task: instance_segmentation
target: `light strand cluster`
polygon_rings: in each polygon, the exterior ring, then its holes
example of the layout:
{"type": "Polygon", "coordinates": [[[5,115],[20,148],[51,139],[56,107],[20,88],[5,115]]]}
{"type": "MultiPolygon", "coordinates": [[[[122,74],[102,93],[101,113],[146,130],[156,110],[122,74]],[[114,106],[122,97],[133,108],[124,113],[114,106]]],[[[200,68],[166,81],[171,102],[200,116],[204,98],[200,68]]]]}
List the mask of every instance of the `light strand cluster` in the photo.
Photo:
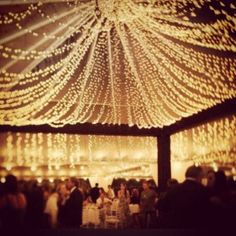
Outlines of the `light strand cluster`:
{"type": "Polygon", "coordinates": [[[0,134],[0,148],[1,162],[0,175],[10,172],[15,172],[19,175],[42,176],[51,175],[64,176],[68,176],[76,171],[79,176],[89,176],[91,177],[95,175],[100,177],[104,176],[122,176],[135,174],[133,176],[151,176],[150,168],[154,168],[157,172],[157,140],[153,137],[114,136],[92,135],[85,135],[41,133],[16,133],[8,132],[0,134]],[[144,173],[143,168],[146,170],[144,173]]]}
{"type": "Polygon", "coordinates": [[[55,3],[48,1],[40,1],[36,3],[24,2],[17,12],[12,5],[2,6],[3,13],[0,19],[0,61],[1,65],[0,76],[0,124],[18,125],[47,124],[57,127],[67,124],[85,123],[120,124],[136,125],[140,128],[163,127],[236,96],[236,43],[235,39],[236,19],[235,13],[236,5],[233,1],[219,0],[170,0],[147,1],[131,0],[99,0],[97,1],[63,1],[59,3],[55,3]]]}
{"type": "Polygon", "coordinates": [[[236,116],[232,114],[232,116],[225,118],[212,122],[181,132],[175,134],[171,136],[171,155],[172,161],[176,162],[189,162],[194,163],[197,165],[206,165],[211,166],[215,169],[221,167],[225,167],[233,169],[236,164],[236,116]]]}

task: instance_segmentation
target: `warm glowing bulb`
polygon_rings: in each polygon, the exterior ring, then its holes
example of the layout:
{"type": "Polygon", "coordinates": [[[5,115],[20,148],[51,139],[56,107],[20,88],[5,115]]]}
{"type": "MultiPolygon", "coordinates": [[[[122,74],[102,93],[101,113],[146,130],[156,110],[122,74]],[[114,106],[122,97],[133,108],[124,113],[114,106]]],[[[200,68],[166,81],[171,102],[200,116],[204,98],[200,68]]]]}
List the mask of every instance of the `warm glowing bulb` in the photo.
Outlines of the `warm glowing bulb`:
{"type": "Polygon", "coordinates": [[[234,166],[231,171],[232,171],[233,174],[236,173],[236,168],[234,166]]]}
{"type": "Polygon", "coordinates": [[[60,168],[59,164],[58,166],[57,164],[55,167],[56,170],[59,170],[60,168]]]}
{"type": "Polygon", "coordinates": [[[216,173],[218,170],[219,169],[217,164],[215,163],[213,163],[212,166],[213,169],[216,173]]]}
{"type": "Polygon", "coordinates": [[[32,172],[36,171],[37,167],[34,165],[32,165],[30,169],[31,169],[32,172]]]}
{"type": "Polygon", "coordinates": [[[6,180],[5,177],[2,177],[0,180],[1,183],[5,183],[6,180]]]}
{"type": "Polygon", "coordinates": [[[37,179],[38,183],[42,183],[42,178],[40,177],[38,178],[37,179]]]}
{"type": "Polygon", "coordinates": [[[6,168],[6,170],[10,171],[12,168],[12,166],[11,165],[7,165],[6,168]]]}

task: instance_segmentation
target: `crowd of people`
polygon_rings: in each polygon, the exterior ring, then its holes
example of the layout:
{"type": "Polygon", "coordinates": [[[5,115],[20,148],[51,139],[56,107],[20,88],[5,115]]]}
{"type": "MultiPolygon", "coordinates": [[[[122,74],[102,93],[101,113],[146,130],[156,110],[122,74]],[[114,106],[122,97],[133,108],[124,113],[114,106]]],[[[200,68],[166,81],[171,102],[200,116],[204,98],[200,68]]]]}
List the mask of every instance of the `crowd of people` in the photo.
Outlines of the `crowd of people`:
{"type": "Polygon", "coordinates": [[[100,227],[104,227],[104,222],[106,219],[106,213],[116,203],[117,218],[120,228],[198,228],[229,227],[233,226],[236,209],[236,190],[234,181],[228,181],[223,171],[216,171],[210,170],[207,174],[207,184],[202,185],[203,173],[203,169],[199,166],[192,166],[187,169],[185,182],[179,183],[174,179],[170,179],[167,183],[167,187],[165,191],[159,191],[151,185],[149,181],[144,180],[139,188],[127,188],[126,183],[121,182],[118,189],[111,185],[109,185],[106,192],[97,182],[94,187],[86,189],[82,188],[77,178],[70,178],[65,181],[57,182],[53,186],[47,187],[40,185],[36,182],[31,182],[31,185],[27,184],[21,185],[14,175],[8,175],[4,184],[0,185],[0,228],[22,227],[33,228],[77,228],[84,227],[83,216],[83,212],[86,206],[92,205],[105,214],[100,214],[100,227]]]}

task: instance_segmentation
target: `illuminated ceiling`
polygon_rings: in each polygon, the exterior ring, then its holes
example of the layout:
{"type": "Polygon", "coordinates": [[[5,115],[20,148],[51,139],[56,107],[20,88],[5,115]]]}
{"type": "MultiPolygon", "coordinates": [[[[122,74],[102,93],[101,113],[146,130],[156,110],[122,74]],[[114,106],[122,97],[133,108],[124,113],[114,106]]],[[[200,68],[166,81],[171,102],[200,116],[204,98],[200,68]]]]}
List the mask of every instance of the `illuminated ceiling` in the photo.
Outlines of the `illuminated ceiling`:
{"type": "Polygon", "coordinates": [[[234,1],[196,0],[145,0],[141,1],[137,0],[59,1],[51,0],[32,1],[5,0],[0,2],[1,6],[0,31],[0,60],[1,66],[0,77],[0,124],[20,125],[41,124],[49,124],[53,126],[62,126],[66,124],[89,123],[137,125],[139,127],[162,127],[172,124],[181,119],[208,108],[229,98],[236,97],[236,39],[235,35],[236,23],[235,9],[236,5],[234,1]]]}

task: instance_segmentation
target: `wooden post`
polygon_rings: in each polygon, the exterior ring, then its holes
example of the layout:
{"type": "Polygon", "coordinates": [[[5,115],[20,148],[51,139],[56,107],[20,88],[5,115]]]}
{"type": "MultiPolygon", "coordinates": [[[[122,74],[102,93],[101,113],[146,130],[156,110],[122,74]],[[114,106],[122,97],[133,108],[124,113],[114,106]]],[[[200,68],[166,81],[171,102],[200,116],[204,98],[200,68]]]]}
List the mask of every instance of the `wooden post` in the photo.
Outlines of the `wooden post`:
{"type": "Polygon", "coordinates": [[[164,191],[166,187],[167,181],[171,176],[171,161],[170,142],[170,135],[163,132],[160,136],[159,135],[157,140],[158,144],[158,187],[160,191],[164,191]]]}

